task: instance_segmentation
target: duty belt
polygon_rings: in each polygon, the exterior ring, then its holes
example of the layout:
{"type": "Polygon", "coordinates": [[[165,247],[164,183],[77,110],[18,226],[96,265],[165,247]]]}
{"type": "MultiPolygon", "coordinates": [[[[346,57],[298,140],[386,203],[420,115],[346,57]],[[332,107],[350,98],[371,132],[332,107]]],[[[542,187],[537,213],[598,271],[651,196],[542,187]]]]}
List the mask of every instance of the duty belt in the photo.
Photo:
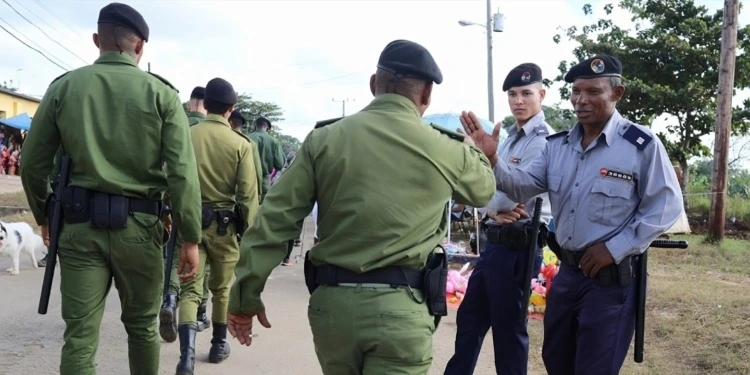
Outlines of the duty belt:
{"type": "Polygon", "coordinates": [[[390,266],[377,269],[363,273],[358,273],[333,265],[323,265],[315,268],[315,282],[319,285],[336,285],[342,283],[357,283],[380,284],[387,284],[393,286],[408,286],[414,289],[423,289],[423,275],[422,271],[400,267],[390,266]]]}

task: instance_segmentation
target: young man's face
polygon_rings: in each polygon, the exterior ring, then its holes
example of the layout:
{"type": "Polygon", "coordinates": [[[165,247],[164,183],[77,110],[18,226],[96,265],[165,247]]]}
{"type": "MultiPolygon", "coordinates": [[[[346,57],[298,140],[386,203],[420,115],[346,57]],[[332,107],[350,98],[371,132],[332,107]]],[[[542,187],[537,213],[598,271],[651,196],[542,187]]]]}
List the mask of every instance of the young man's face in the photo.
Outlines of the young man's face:
{"type": "Polygon", "coordinates": [[[523,123],[541,111],[541,107],[546,91],[539,82],[525,86],[513,87],[508,90],[508,103],[513,115],[519,123],[523,123]]]}

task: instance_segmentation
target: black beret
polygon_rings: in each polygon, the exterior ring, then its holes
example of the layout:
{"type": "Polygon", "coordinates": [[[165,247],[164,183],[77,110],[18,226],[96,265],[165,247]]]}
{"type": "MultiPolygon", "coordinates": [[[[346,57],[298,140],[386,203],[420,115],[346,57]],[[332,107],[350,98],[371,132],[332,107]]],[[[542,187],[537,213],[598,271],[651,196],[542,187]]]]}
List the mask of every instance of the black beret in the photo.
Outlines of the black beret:
{"type": "Polygon", "coordinates": [[[408,77],[423,79],[439,84],[444,80],[441,71],[429,51],[420,44],[406,40],[396,40],[389,43],[381,53],[378,62],[377,67],[393,74],[399,74],[408,77]]]}
{"type": "Polygon", "coordinates": [[[541,68],[537,65],[533,63],[524,63],[512,69],[507,76],[503,84],[502,90],[507,91],[513,87],[525,86],[533,83],[542,82],[543,78],[541,68]]]}
{"type": "Polygon", "coordinates": [[[98,24],[111,24],[127,28],[133,31],[140,36],[143,40],[147,42],[149,37],[149,28],[146,22],[140,13],[128,5],[120,3],[111,3],[101,9],[99,15],[98,24]]]}
{"type": "Polygon", "coordinates": [[[597,55],[579,63],[571,68],[564,77],[564,80],[568,83],[573,83],[577,78],[586,79],[602,77],[622,77],[622,63],[616,57],[608,55],[597,55]]]}
{"type": "Polygon", "coordinates": [[[228,105],[235,105],[238,101],[238,97],[232,85],[224,79],[218,78],[214,78],[207,83],[205,90],[205,99],[228,105]]]}
{"type": "Polygon", "coordinates": [[[243,125],[247,122],[246,121],[245,117],[241,114],[239,110],[234,110],[231,114],[229,118],[230,121],[236,119],[241,121],[243,125]]]}
{"type": "Polygon", "coordinates": [[[205,88],[200,86],[196,86],[191,93],[190,98],[193,99],[204,99],[205,97],[205,88]]]}
{"type": "Polygon", "coordinates": [[[268,126],[270,130],[271,126],[272,128],[271,121],[265,117],[261,116],[255,120],[255,126],[258,126],[260,123],[265,122],[268,126]]]}

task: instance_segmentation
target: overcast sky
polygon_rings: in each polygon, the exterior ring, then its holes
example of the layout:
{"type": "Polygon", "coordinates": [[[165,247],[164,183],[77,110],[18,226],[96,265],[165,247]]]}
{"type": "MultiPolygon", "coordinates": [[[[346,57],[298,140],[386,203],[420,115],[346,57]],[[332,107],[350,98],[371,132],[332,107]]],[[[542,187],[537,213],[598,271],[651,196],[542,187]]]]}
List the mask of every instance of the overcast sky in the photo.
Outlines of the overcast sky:
{"type": "MultiPolygon", "coordinates": [[[[487,3],[482,0],[358,0],[298,1],[222,0],[206,1],[150,0],[121,0],[140,11],[150,26],[150,39],[140,65],[145,71],[150,61],[152,71],[165,77],[177,86],[183,99],[187,100],[191,90],[215,77],[226,78],[241,93],[252,94],[255,99],[277,103],[284,111],[284,121],[278,124],[285,133],[304,139],[316,121],[341,115],[342,99],[347,99],[346,114],[358,111],[372,99],[368,84],[380,53],[386,44],[395,39],[411,39],[431,50],[444,75],[444,82],[433,91],[433,102],[427,114],[474,110],[483,118],[488,118],[486,36],[481,26],[459,26],[459,19],[484,23],[487,3]]],[[[555,78],[559,61],[572,58],[573,43],[555,44],[552,39],[560,27],[581,26],[602,16],[601,6],[612,1],[551,0],[494,0],[492,10],[505,14],[505,32],[494,34],[495,122],[510,114],[502,83],[508,71],[519,63],[532,62],[540,65],[546,78],[555,78]],[[582,6],[591,2],[596,12],[588,18],[583,15],[582,6]]],[[[0,0],[0,25],[68,69],[81,67],[94,61],[99,53],[91,40],[100,9],[110,2],[95,0],[0,0]],[[14,12],[8,4],[23,14],[33,25],[14,12]]],[[[22,93],[41,97],[50,81],[65,71],[0,29],[0,81],[12,80],[22,93]]],[[[556,87],[548,91],[544,104],[551,105],[560,100],[556,87]]],[[[698,0],[713,10],[723,7],[722,0],[698,0]]],[[[630,24],[629,15],[615,12],[615,21],[622,26],[630,24]]],[[[740,25],[748,24],[748,12],[740,14],[740,25]]]]}

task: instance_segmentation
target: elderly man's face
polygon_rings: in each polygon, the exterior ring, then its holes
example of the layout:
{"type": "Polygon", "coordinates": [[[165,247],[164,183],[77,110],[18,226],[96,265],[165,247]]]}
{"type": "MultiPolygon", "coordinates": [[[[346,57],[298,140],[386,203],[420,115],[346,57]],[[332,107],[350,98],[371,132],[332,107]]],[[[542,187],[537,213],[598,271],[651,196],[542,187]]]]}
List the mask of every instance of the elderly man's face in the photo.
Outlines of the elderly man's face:
{"type": "Polygon", "coordinates": [[[610,77],[599,77],[601,78],[581,79],[577,79],[573,84],[571,97],[571,101],[579,121],[583,125],[603,126],[611,115],[617,102],[622,96],[625,88],[621,86],[613,87],[610,77]]]}

